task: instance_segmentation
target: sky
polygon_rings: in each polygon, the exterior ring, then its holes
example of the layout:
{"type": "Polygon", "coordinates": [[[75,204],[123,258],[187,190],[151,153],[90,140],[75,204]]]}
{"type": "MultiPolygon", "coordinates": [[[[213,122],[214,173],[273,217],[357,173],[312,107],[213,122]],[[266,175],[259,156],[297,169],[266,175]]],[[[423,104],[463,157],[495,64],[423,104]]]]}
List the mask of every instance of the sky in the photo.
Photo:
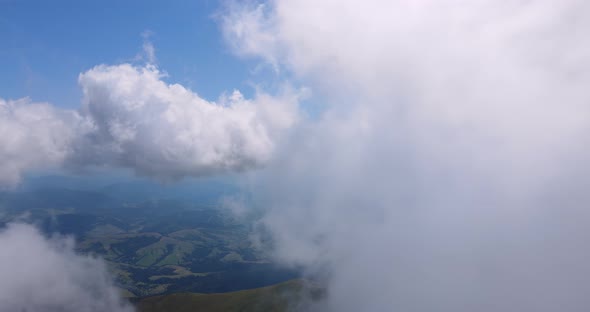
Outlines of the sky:
{"type": "MultiPolygon", "coordinates": [[[[1,73],[15,87],[0,90],[0,186],[8,190],[17,187],[27,173],[50,169],[87,175],[93,167],[127,170],[142,178],[167,182],[232,173],[248,176],[242,190],[249,193],[248,200],[264,210],[256,228],[271,238],[270,252],[279,263],[300,267],[327,287],[328,297],[309,309],[320,311],[587,311],[590,252],[586,246],[590,227],[590,165],[590,94],[590,5],[587,1],[405,0],[274,0],[266,1],[230,1],[188,10],[177,3],[160,8],[136,2],[121,10],[111,23],[91,23],[73,2],[56,11],[69,23],[45,27],[48,9],[9,14],[2,10],[2,23],[12,25],[1,59],[17,78],[1,73]],[[56,85],[46,85],[26,75],[38,72],[56,85]],[[147,29],[155,33],[146,39],[141,36],[147,29]],[[41,84],[27,90],[27,81],[41,84]],[[320,105],[313,119],[306,116],[320,105]],[[23,71],[23,63],[35,70],[23,71]]],[[[46,253],[56,248],[18,225],[0,234],[6,247],[23,233],[46,253]]],[[[98,2],[91,11],[102,19],[117,10],[98,2]]],[[[241,210],[249,208],[238,198],[228,201],[241,210]]],[[[2,2],[3,6],[18,11],[16,3],[2,2]]]]}
{"type": "Polygon", "coordinates": [[[239,89],[250,95],[257,77],[249,74],[254,70],[254,66],[232,54],[223,40],[215,17],[221,5],[216,1],[115,1],[91,2],[81,1],[0,1],[0,69],[0,92],[3,98],[16,99],[29,96],[36,101],[49,102],[58,106],[73,108],[78,107],[82,96],[77,82],[78,74],[99,64],[110,64],[132,61],[142,50],[143,39],[142,34],[148,34],[156,49],[158,63],[169,75],[169,81],[182,83],[208,99],[215,100],[221,93],[239,89]]]}

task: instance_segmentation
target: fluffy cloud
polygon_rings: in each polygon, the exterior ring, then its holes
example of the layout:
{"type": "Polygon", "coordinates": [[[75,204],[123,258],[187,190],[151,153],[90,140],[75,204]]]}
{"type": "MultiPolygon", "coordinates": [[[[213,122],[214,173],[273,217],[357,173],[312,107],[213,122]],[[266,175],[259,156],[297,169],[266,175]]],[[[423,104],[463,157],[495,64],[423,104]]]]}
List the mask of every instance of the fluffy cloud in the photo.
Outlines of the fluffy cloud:
{"type": "Polygon", "coordinates": [[[27,99],[10,101],[0,99],[0,186],[14,186],[20,182],[22,172],[27,170],[42,169],[61,164],[69,152],[71,143],[75,134],[73,130],[80,121],[76,113],[59,110],[46,103],[34,103],[27,99]]]}
{"type": "Polygon", "coordinates": [[[71,162],[85,166],[92,164],[101,165],[105,164],[130,168],[140,174],[165,179],[173,179],[191,175],[195,176],[227,171],[239,171],[257,166],[267,161],[273,151],[275,140],[283,131],[295,123],[297,116],[296,112],[297,94],[293,92],[285,92],[279,99],[260,92],[254,100],[245,99],[237,90],[228,96],[222,97],[218,103],[206,101],[191,91],[178,84],[168,84],[161,80],[162,75],[154,66],[138,67],[126,64],[117,66],[98,66],[80,75],[79,79],[84,95],[81,115],[91,122],[91,129],[76,142],[71,162]]]}
{"type": "Polygon", "coordinates": [[[259,91],[254,99],[247,99],[238,91],[221,97],[218,102],[210,102],[178,84],[168,84],[162,80],[163,76],[154,65],[138,66],[122,64],[114,66],[101,65],[79,75],[79,82],[84,94],[82,107],[76,111],[63,110],[44,103],[33,103],[27,99],[12,101],[0,100],[0,185],[12,187],[19,182],[23,173],[31,170],[63,166],[76,170],[94,166],[122,167],[131,169],[138,174],[164,180],[177,179],[186,176],[196,176],[249,169],[265,163],[271,156],[277,139],[298,120],[297,106],[299,92],[286,88],[276,97],[259,91]]]}
{"type": "Polygon", "coordinates": [[[320,310],[345,311],[555,311],[583,311],[589,306],[584,281],[590,277],[590,254],[584,246],[590,224],[589,197],[586,188],[590,185],[587,141],[590,122],[590,96],[586,90],[590,82],[590,39],[585,33],[590,26],[590,7],[585,1],[537,1],[533,2],[461,1],[304,1],[277,0],[261,5],[233,3],[229,8],[222,28],[238,55],[255,56],[271,64],[276,64],[325,95],[328,108],[317,123],[304,128],[279,152],[261,176],[258,200],[268,207],[263,223],[274,235],[277,258],[329,274],[329,297],[320,310]]]}
{"type": "Polygon", "coordinates": [[[104,311],[125,312],[132,312],[133,308],[121,300],[118,289],[114,287],[103,262],[98,259],[76,254],[73,249],[74,241],[68,238],[56,237],[47,240],[32,226],[24,224],[10,224],[0,231],[0,247],[3,251],[0,256],[0,311],[17,311],[40,312],[58,311],[67,312],[100,312],[104,311]]]}

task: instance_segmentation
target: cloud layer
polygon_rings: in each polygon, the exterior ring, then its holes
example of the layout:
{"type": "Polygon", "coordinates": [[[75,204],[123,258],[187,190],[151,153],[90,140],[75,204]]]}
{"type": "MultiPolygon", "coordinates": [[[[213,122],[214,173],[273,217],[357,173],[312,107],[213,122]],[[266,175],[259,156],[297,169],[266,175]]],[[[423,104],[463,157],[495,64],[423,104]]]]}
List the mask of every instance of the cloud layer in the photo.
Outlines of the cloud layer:
{"type": "Polygon", "coordinates": [[[328,108],[317,123],[302,128],[276,156],[260,178],[258,201],[269,208],[263,222],[273,235],[277,258],[328,274],[329,297],[318,310],[343,311],[583,311],[590,305],[584,280],[590,278],[590,251],[584,247],[590,224],[588,187],[589,157],[590,96],[586,89],[590,82],[590,38],[584,34],[590,26],[590,7],[586,1],[537,1],[533,2],[461,1],[301,1],[279,0],[259,5],[236,3],[230,5],[223,20],[226,37],[239,55],[258,58],[285,71],[325,95],[328,108]]]}
{"type": "Polygon", "coordinates": [[[196,176],[249,169],[266,162],[272,154],[276,139],[297,121],[297,105],[299,94],[295,91],[287,89],[276,97],[260,92],[252,99],[245,99],[239,91],[223,96],[216,102],[210,102],[178,84],[169,84],[163,81],[163,75],[154,65],[138,66],[123,64],[114,66],[101,65],[79,75],[79,82],[84,94],[82,108],[77,111],[66,111],[44,103],[33,103],[27,99],[12,101],[0,100],[0,142],[3,147],[0,151],[2,162],[0,166],[0,185],[13,186],[19,182],[23,173],[31,170],[65,166],[77,170],[99,166],[130,168],[138,174],[164,180],[177,179],[186,176],[196,176]]]}
{"type": "Polygon", "coordinates": [[[123,312],[132,312],[134,309],[120,299],[119,290],[113,285],[103,261],[93,258],[79,255],[74,252],[74,241],[68,238],[56,237],[49,239],[44,238],[33,226],[24,224],[10,224],[0,231],[0,245],[3,250],[0,256],[0,311],[7,311],[49,312],[53,311],[68,312],[100,312],[104,311],[123,312]]]}

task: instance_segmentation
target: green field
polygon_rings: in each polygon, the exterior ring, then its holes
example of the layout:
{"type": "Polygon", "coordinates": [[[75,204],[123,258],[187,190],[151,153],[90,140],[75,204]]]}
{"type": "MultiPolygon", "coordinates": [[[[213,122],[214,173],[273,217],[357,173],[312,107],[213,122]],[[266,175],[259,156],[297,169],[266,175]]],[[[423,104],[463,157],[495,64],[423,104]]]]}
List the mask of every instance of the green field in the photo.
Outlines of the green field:
{"type": "Polygon", "coordinates": [[[304,305],[318,299],[325,294],[319,289],[302,280],[293,280],[266,287],[226,293],[212,294],[182,293],[160,296],[147,297],[138,301],[137,306],[139,312],[190,312],[197,311],[220,312],[241,312],[272,311],[279,312],[291,310],[293,308],[300,308],[304,305]]]}
{"type": "Polygon", "coordinates": [[[47,234],[59,233],[75,237],[79,253],[95,255],[105,259],[124,295],[133,298],[181,292],[215,293],[236,291],[270,285],[298,277],[297,272],[273,265],[263,251],[256,248],[249,238],[253,229],[247,220],[235,220],[231,214],[210,203],[203,204],[195,200],[175,199],[142,199],[112,198],[111,189],[96,191],[48,188],[22,192],[0,193],[0,205],[3,213],[0,217],[0,225],[27,215],[28,221],[36,224],[47,234]]]}

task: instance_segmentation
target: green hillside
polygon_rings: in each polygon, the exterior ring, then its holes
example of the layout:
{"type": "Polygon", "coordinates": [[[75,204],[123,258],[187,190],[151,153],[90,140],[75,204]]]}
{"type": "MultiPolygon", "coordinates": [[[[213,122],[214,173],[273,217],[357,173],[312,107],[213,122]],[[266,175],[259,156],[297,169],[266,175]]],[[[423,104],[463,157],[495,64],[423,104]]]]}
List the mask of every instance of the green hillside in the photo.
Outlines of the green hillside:
{"type": "Polygon", "coordinates": [[[142,297],[186,292],[199,293],[222,293],[263,287],[300,277],[299,271],[275,265],[263,249],[254,245],[250,239],[254,225],[245,218],[237,219],[223,208],[183,199],[149,199],[136,201],[113,198],[112,194],[100,191],[74,190],[53,187],[19,192],[0,192],[0,227],[25,215],[49,236],[57,233],[72,236],[76,239],[76,250],[83,254],[88,254],[104,258],[114,276],[117,286],[125,290],[125,297],[142,297]]]}
{"type": "Polygon", "coordinates": [[[182,293],[149,297],[141,299],[137,304],[138,312],[190,312],[200,311],[217,312],[231,312],[238,311],[243,312],[266,311],[287,311],[289,307],[293,307],[298,306],[310,299],[315,300],[322,296],[322,292],[317,286],[312,286],[307,282],[300,280],[293,280],[267,287],[239,291],[226,293],[210,294],[182,293]]]}

